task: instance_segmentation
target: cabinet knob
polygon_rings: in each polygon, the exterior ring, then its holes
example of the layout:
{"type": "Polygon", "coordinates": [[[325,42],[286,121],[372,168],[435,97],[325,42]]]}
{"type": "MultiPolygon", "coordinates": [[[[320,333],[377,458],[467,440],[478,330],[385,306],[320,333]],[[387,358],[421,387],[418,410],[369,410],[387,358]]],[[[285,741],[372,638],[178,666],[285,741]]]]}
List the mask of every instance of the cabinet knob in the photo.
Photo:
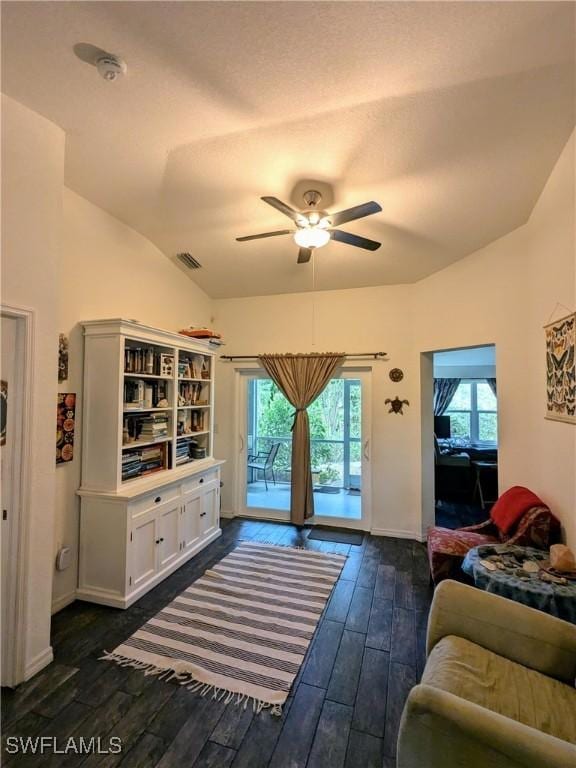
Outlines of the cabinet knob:
{"type": "Polygon", "coordinates": [[[199,481],[200,484],[204,483],[204,478],[200,478],[199,481]]]}
{"type": "Polygon", "coordinates": [[[158,544],[164,541],[164,538],[160,538],[156,540],[155,543],[158,544]]]}
{"type": "Polygon", "coordinates": [[[205,515],[208,513],[204,512],[200,514],[200,518],[201,517],[207,516],[205,515]]]}
{"type": "Polygon", "coordinates": [[[154,499],[155,503],[160,503],[162,499],[161,500],[161,496],[158,496],[154,499]]]}

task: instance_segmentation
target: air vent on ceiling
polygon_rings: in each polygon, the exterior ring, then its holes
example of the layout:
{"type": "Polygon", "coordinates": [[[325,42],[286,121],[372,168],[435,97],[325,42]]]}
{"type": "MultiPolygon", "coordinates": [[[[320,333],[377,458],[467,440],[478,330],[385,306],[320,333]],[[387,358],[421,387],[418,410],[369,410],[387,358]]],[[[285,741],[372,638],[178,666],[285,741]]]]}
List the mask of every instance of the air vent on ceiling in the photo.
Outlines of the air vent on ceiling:
{"type": "Polygon", "coordinates": [[[182,252],[177,254],[177,258],[178,258],[180,262],[190,269],[197,269],[201,268],[201,264],[193,257],[192,257],[190,253],[186,252],[182,252]]]}

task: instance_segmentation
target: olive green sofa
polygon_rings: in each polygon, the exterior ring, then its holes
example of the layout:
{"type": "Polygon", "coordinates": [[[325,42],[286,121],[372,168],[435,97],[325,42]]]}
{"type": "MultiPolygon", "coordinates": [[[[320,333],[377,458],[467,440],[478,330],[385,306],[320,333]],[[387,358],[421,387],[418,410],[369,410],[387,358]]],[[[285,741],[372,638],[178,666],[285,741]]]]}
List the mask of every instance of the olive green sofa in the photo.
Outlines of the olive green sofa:
{"type": "Polygon", "coordinates": [[[421,682],[409,694],[401,720],[398,741],[397,768],[576,768],[576,626],[520,604],[447,579],[437,587],[431,607],[427,638],[427,661],[421,682]]]}

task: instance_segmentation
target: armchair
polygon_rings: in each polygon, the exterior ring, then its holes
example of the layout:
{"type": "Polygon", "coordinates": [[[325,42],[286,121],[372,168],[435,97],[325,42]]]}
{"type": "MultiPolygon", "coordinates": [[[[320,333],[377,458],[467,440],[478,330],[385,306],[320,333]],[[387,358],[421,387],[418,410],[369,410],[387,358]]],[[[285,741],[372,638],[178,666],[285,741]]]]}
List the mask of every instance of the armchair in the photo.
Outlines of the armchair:
{"type": "Polygon", "coordinates": [[[491,511],[489,519],[477,525],[454,529],[433,527],[428,530],[427,543],[428,555],[432,580],[436,585],[444,579],[465,580],[461,567],[464,558],[469,550],[482,544],[504,542],[521,546],[532,546],[543,550],[560,540],[560,523],[537,496],[527,489],[520,486],[515,486],[504,493],[491,511]]]}
{"type": "Polygon", "coordinates": [[[444,581],[436,590],[431,608],[427,638],[427,661],[421,682],[409,694],[401,721],[398,740],[397,768],[562,768],[572,768],[576,763],[576,627],[570,624],[520,604],[453,581],[444,581]]]}

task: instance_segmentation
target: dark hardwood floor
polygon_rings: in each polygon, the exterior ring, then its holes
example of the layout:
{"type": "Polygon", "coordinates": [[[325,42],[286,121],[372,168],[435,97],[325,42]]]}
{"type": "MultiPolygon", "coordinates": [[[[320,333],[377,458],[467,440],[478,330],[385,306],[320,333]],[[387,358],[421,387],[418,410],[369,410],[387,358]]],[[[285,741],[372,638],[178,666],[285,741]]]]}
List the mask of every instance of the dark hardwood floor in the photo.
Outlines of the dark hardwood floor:
{"type": "Polygon", "coordinates": [[[123,746],[121,754],[10,756],[3,750],[2,765],[99,768],[266,768],[390,768],[395,765],[396,738],[402,709],[409,690],[419,679],[423,668],[426,620],[432,595],[424,546],[413,541],[366,536],[362,547],[306,540],[307,533],[289,525],[237,519],[223,524],[223,536],[125,612],[78,601],[53,617],[54,663],[14,691],[2,691],[3,740],[8,736],[102,737],[104,747],[110,735],[121,738],[123,746]],[[98,659],[103,649],[111,650],[243,539],[250,539],[347,554],[347,561],[280,718],[203,698],[176,685],[98,659]]]}

